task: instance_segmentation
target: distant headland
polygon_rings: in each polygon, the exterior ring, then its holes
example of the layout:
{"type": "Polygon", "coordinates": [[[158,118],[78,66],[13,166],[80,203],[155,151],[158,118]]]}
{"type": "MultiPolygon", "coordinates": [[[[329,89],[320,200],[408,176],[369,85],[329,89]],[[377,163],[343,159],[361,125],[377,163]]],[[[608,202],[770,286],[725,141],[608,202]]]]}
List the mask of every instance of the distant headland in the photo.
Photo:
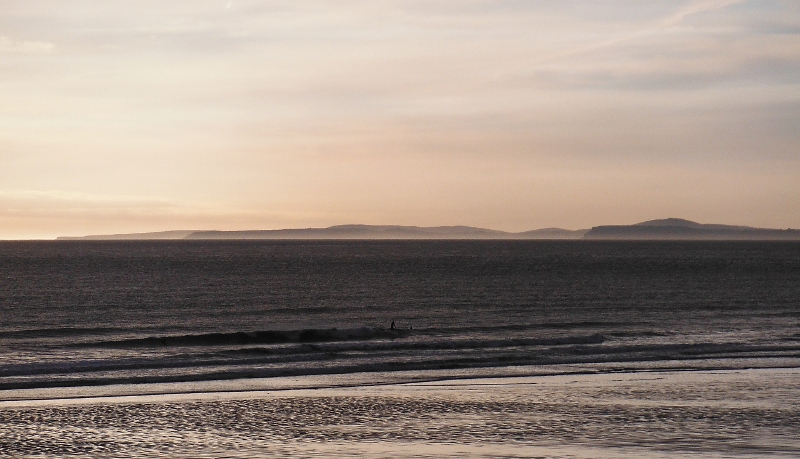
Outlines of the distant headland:
{"type": "Polygon", "coordinates": [[[676,218],[668,218],[666,219],[653,220],[631,225],[617,225],[597,226],[590,229],[582,238],[586,239],[629,240],[800,240],[800,229],[775,229],[715,224],[702,224],[687,220],[676,218]]]}
{"type": "Polygon", "coordinates": [[[559,239],[620,240],[800,240],[800,229],[775,229],[715,224],[703,224],[677,218],[668,218],[643,222],[631,225],[612,225],[596,226],[589,229],[572,230],[557,228],[546,228],[520,232],[509,232],[466,226],[444,226],[430,227],[387,225],[340,225],[323,228],[229,231],[185,230],[127,234],[93,235],[78,237],[60,237],[56,240],[267,240],[290,239],[327,239],[331,240],[346,239],[447,239],[476,240],[499,239],[536,240],[559,239]]]}

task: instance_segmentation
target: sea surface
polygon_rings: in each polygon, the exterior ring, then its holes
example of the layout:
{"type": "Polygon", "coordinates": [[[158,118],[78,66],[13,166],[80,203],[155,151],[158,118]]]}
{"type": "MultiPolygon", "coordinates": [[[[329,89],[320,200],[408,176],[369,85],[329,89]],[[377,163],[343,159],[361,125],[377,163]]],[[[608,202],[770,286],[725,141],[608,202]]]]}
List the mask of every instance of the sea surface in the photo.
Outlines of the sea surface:
{"type": "MultiPolygon", "coordinates": [[[[65,390],[126,388],[116,395],[206,391],[243,381],[258,381],[253,388],[346,388],[365,391],[383,384],[427,384],[462,379],[569,375],[653,374],[654,372],[786,370],[790,375],[771,382],[785,389],[772,399],[794,409],[780,414],[776,433],[800,427],[797,373],[790,373],[800,366],[800,242],[604,242],[604,241],[38,241],[0,242],[0,401],[54,397],[65,390]]],[[[79,456],[106,450],[46,449],[52,443],[19,443],[29,437],[26,425],[55,428],[71,418],[68,411],[39,412],[0,407],[0,454],[79,456]]],[[[115,413],[114,403],[90,416],[101,426],[112,418],[129,419],[130,425],[164,415],[164,419],[180,419],[180,413],[198,406],[162,404],[155,408],[139,404],[115,413]]],[[[269,402],[260,409],[325,417],[329,407],[363,400],[330,396],[322,409],[280,404],[303,404],[304,397],[269,402]]],[[[346,453],[348,433],[295,433],[311,442],[330,440],[346,453]]],[[[427,443],[458,445],[473,444],[456,430],[445,429],[427,443]]],[[[263,399],[216,404],[213,409],[232,410],[225,416],[234,426],[239,412],[263,399]]],[[[525,430],[514,430],[506,441],[491,436],[487,444],[505,444],[514,458],[513,446],[524,443],[525,430]]],[[[347,415],[362,422],[372,416],[370,406],[355,406],[347,415]]],[[[381,399],[385,410],[405,410],[394,402],[409,403],[405,395],[381,399]]],[[[719,426],[707,419],[691,435],[709,435],[719,426]]],[[[511,416],[531,408],[510,395],[511,416]]],[[[620,426],[626,416],[642,415],[614,408],[609,412],[620,426]]],[[[455,411],[472,409],[460,390],[455,411]]],[[[122,423],[116,439],[135,434],[122,423]]],[[[547,405],[548,414],[559,417],[558,403],[547,405]]],[[[501,450],[467,450],[465,457],[501,450]]],[[[769,449],[742,449],[746,454],[760,454],[769,449]]],[[[758,378],[747,379],[753,391],[758,391],[758,378]]],[[[797,444],[776,449],[791,455],[797,444]]],[[[562,415],[582,418],[566,406],[562,415]]],[[[439,399],[420,394],[418,403],[439,399]]],[[[181,455],[166,447],[164,457],[181,455]]],[[[731,383],[731,395],[742,387],[731,383]]]]}

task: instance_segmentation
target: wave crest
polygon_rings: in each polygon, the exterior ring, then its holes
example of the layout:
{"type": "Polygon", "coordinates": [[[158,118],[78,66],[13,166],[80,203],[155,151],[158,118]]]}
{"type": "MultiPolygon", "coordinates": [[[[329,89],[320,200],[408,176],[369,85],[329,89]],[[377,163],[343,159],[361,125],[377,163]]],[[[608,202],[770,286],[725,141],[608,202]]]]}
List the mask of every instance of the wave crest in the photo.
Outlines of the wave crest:
{"type": "Polygon", "coordinates": [[[89,343],[85,345],[108,347],[134,347],[193,346],[211,346],[265,344],[304,343],[343,341],[353,341],[379,339],[394,339],[407,336],[411,330],[394,330],[367,326],[355,328],[343,329],[334,328],[324,329],[312,329],[277,331],[265,331],[195,334],[151,337],[89,343]]]}

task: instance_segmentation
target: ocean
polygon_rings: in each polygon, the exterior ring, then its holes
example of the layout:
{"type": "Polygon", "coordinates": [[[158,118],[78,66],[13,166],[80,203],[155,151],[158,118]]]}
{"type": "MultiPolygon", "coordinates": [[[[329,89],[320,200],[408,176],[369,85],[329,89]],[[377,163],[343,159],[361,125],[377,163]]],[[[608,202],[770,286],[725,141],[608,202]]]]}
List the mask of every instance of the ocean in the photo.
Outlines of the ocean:
{"type": "MultiPolygon", "coordinates": [[[[381,450],[381,444],[416,445],[405,457],[531,457],[590,457],[650,454],[753,455],[798,453],[800,444],[789,440],[800,428],[800,243],[728,241],[328,241],[44,241],[0,242],[0,403],[0,455],[68,457],[207,457],[316,456],[403,457],[397,449],[381,450]],[[582,428],[637,425],[656,408],[621,409],[638,402],[658,400],[697,442],[653,441],[653,430],[620,444],[581,437],[582,428]],[[683,395],[667,403],[663,392],[671,387],[697,391],[691,400],[759,411],[739,418],[728,412],[698,420],[687,414],[683,395]],[[625,400],[603,413],[564,402],[569,392],[541,388],[569,377],[583,401],[625,400]],[[707,440],[732,422],[746,427],[756,421],[761,432],[749,442],[707,440]],[[494,425],[468,434],[453,425],[428,436],[437,419],[464,425],[465,420],[494,425]],[[295,412],[299,423],[256,427],[248,416],[275,420],[295,412]],[[629,390],[613,397],[598,389],[620,374],[629,390]],[[217,394],[215,399],[182,400],[175,394],[217,394]],[[704,376],[721,375],[716,393],[704,385],[704,376]],[[566,418],[576,421],[569,431],[548,431],[566,418]],[[751,395],[766,387],[776,389],[756,403],[751,395]],[[393,415],[399,430],[390,430],[382,413],[393,415]],[[687,383],[679,374],[692,374],[699,382],[687,383]],[[757,439],[774,438],[774,449],[757,439]],[[214,417],[216,423],[189,422],[214,417]],[[536,427],[533,418],[551,420],[536,427]],[[351,430],[361,424],[362,438],[351,430]]],[[[662,428],[678,436],[682,429],[666,423],[662,428]]]]}

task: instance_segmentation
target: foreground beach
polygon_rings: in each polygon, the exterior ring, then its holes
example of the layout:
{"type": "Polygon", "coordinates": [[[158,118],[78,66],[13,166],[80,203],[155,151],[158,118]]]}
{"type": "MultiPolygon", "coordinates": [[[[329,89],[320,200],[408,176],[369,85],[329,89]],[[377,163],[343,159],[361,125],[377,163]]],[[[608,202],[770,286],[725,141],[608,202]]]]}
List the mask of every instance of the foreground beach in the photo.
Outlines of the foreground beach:
{"type": "MultiPolygon", "coordinates": [[[[95,397],[99,390],[122,393],[165,390],[170,387],[70,388],[71,398],[48,398],[47,390],[7,393],[0,405],[0,456],[9,457],[579,457],[796,457],[800,450],[800,368],[765,368],[741,370],[666,371],[435,380],[398,384],[367,385],[357,376],[284,378],[203,383],[194,387],[174,385],[175,393],[95,397]],[[252,390],[260,385],[273,390],[252,390]],[[341,387],[321,387],[324,382],[341,387]],[[10,394],[20,399],[8,400],[10,394]]],[[[50,397],[66,394],[63,390],[49,389],[50,397]]]]}

